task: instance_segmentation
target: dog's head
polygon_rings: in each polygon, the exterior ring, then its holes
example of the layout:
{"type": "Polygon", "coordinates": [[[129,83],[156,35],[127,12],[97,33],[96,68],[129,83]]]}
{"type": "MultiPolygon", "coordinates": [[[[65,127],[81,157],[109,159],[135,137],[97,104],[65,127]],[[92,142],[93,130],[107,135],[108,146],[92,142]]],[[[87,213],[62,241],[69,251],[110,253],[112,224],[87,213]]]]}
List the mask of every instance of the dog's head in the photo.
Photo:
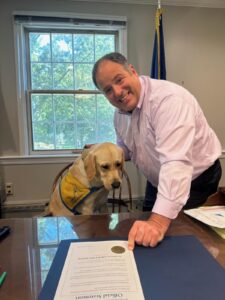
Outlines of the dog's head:
{"type": "Polygon", "coordinates": [[[112,143],[103,143],[94,145],[89,149],[84,150],[83,155],[82,153],[82,158],[84,162],[84,166],[89,182],[99,185],[103,184],[106,189],[109,190],[119,187],[122,181],[122,172],[124,165],[124,156],[122,148],[121,148],[116,145],[112,143]]]}

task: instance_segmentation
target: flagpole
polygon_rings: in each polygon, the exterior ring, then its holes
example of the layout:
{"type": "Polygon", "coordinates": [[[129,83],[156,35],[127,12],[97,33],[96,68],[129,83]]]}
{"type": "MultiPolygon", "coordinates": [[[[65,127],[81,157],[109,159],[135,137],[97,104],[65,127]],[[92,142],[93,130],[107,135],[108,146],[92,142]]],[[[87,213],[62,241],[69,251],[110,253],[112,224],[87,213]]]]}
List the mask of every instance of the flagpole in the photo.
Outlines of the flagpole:
{"type": "Polygon", "coordinates": [[[158,56],[158,79],[160,79],[161,69],[160,52],[161,48],[160,43],[160,34],[159,30],[160,26],[160,16],[162,12],[161,11],[161,2],[162,1],[158,0],[158,5],[156,21],[156,26],[157,36],[158,50],[157,48],[158,56]]]}
{"type": "Polygon", "coordinates": [[[151,72],[151,77],[155,79],[166,79],[166,73],[165,54],[164,45],[163,34],[162,13],[161,1],[159,0],[158,1],[158,6],[156,10],[155,19],[155,35],[153,49],[152,63],[151,72]]]}
{"type": "Polygon", "coordinates": [[[162,1],[158,0],[158,9],[161,9],[161,2],[162,1]]]}

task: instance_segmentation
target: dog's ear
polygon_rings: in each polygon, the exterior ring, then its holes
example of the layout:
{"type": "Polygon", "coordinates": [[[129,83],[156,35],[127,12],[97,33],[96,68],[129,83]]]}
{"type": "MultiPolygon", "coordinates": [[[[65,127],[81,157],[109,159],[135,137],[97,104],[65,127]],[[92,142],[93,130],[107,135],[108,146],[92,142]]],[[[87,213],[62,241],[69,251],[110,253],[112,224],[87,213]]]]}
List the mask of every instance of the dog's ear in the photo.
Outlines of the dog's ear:
{"type": "Polygon", "coordinates": [[[90,181],[94,178],[96,174],[96,170],[95,155],[89,151],[89,154],[88,152],[83,160],[84,162],[84,166],[87,176],[88,180],[90,181]]]}
{"type": "Polygon", "coordinates": [[[86,157],[90,151],[90,149],[86,148],[85,147],[82,151],[81,156],[82,160],[84,161],[86,157]]]}
{"type": "Polygon", "coordinates": [[[88,144],[86,145],[85,145],[82,151],[81,156],[82,160],[84,161],[87,156],[91,150],[92,152],[94,148],[95,148],[96,144],[88,144]]]}

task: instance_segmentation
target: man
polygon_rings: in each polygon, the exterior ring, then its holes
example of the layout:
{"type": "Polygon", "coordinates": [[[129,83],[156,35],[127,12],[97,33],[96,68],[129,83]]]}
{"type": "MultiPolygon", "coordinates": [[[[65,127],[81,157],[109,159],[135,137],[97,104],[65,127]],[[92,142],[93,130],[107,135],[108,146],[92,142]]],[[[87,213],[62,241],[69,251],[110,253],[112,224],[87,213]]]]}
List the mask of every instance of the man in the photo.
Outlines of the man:
{"type": "Polygon", "coordinates": [[[145,209],[153,209],[148,221],[136,221],[129,232],[128,241],[129,249],[133,249],[135,244],[154,247],[162,240],[172,220],[176,218],[183,207],[188,208],[196,207],[204,203],[209,195],[216,191],[221,177],[221,167],[218,159],[221,154],[221,145],[213,130],[209,126],[200,107],[192,94],[182,87],[168,81],[152,79],[146,76],[139,76],[133,66],[129,64],[124,56],[119,53],[109,53],[96,62],[92,73],[93,81],[98,89],[105,95],[112,105],[116,107],[114,122],[118,144],[123,147],[126,159],[130,159],[152,184],[152,194],[150,198],[150,203],[144,203],[145,209]]]}

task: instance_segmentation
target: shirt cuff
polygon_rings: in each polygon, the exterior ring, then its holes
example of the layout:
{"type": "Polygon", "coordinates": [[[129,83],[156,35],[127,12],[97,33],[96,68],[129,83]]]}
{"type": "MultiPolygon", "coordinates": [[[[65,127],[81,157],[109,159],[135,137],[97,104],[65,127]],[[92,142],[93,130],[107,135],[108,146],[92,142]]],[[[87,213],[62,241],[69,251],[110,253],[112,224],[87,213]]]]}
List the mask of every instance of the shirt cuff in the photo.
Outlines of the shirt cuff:
{"type": "Polygon", "coordinates": [[[171,219],[175,219],[177,217],[183,206],[184,205],[182,205],[178,203],[174,203],[170,201],[171,200],[157,198],[157,199],[152,210],[152,212],[156,213],[163,216],[167,217],[171,219]]]}

